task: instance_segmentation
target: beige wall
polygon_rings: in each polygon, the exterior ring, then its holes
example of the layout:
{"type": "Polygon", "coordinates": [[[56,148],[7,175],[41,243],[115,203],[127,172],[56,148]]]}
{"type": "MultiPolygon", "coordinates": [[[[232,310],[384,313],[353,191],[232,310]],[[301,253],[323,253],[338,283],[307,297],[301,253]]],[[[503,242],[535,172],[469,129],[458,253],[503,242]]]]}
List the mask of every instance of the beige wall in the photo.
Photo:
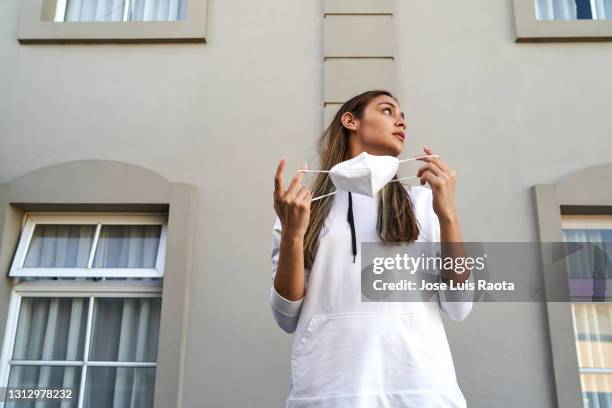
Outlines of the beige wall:
{"type": "MultiPolygon", "coordinates": [[[[196,222],[183,401],[185,407],[224,407],[281,406],[288,389],[290,338],[274,324],[267,301],[271,282],[269,255],[273,214],[271,203],[273,169],[283,155],[294,170],[301,160],[309,159],[323,121],[322,2],[238,1],[209,1],[208,44],[120,45],[17,45],[18,0],[0,2],[0,184],[42,167],[72,160],[96,158],[123,161],[151,169],[171,181],[191,183],[197,187],[199,212],[196,222]]],[[[611,124],[606,116],[612,97],[609,68],[612,64],[611,43],[515,44],[514,40],[511,2],[473,1],[396,2],[398,93],[408,120],[407,153],[414,154],[426,142],[459,171],[458,201],[465,239],[476,241],[527,241],[536,239],[535,211],[530,190],[531,185],[552,182],[573,171],[612,160],[611,124]]],[[[446,324],[460,383],[471,407],[555,406],[544,305],[516,304],[477,304],[467,321],[446,324]]]]}
{"type": "MultiPolygon", "coordinates": [[[[609,74],[612,63],[612,43],[515,44],[511,2],[479,0],[472,2],[431,1],[397,3],[398,49],[398,65],[401,96],[408,123],[408,143],[417,149],[426,142],[458,170],[458,201],[465,239],[473,241],[530,241],[538,239],[531,185],[553,183],[565,175],[586,167],[612,161],[612,124],[609,119],[609,108],[612,104],[612,82],[609,74]]],[[[447,324],[460,384],[473,407],[500,406],[554,407],[553,375],[546,329],[546,307],[541,304],[505,304],[482,303],[476,305],[470,317],[460,324],[447,324]]]]}

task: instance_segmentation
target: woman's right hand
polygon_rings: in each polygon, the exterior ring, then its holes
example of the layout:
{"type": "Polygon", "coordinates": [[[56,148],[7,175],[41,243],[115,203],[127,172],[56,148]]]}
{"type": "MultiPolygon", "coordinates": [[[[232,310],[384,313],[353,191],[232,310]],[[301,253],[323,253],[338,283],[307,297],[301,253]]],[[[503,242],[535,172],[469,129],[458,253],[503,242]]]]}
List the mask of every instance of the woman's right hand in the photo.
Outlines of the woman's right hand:
{"type": "Polygon", "coordinates": [[[299,238],[303,238],[306,232],[309,223],[310,211],[311,193],[308,188],[301,185],[301,182],[304,176],[304,172],[298,172],[292,179],[289,187],[285,190],[283,184],[284,169],[286,163],[285,159],[281,159],[277,168],[275,176],[274,208],[282,224],[283,235],[289,235],[299,238]]]}

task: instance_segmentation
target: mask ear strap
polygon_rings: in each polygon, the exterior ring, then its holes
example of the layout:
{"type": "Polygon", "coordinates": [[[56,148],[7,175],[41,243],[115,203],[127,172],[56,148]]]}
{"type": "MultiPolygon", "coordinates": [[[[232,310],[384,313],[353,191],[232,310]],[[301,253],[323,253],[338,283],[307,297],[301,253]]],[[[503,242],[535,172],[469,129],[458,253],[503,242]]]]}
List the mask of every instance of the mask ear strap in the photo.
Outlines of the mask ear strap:
{"type": "Polygon", "coordinates": [[[427,155],[410,158],[405,159],[401,160],[399,160],[399,163],[401,163],[427,157],[439,157],[439,155],[435,154],[431,154],[433,155],[427,155]]]}
{"type": "Polygon", "coordinates": [[[316,201],[322,198],[333,195],[337,193],[337,191],[335,191],[333,192],[316,197],[311,199],[311,203],[313,201],[316,201]]]}
{"type": "MultiPolygon", "coordinates": [[[[304,169],[300,169],[296,171],[298,172],[309,173],[330,173],[330,171],[328,170],[312,170],[304,169]]],[[[311,202],[316,201],[325,197],[330,196],[336,194],[337,191],[335,191],[330,193],[319,196],[311,199],[311,202]]]]}
{"type": "Polygon", "coordinates": [[[395,180],[391,180],[390,182],[396,182],[406,180],[412,179],[416,179],[420,177],[416,176],[409,176],[407,177],[399,178],[395,180]]]}

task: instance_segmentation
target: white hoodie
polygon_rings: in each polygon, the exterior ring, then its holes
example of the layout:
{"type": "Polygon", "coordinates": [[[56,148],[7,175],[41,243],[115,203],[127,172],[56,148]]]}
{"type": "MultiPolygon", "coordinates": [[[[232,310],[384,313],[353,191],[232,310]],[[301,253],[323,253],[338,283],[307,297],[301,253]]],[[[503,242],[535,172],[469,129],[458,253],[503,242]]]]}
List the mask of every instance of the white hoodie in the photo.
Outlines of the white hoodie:
{"type": "MultiPolygon", "coordinates": [[[[290,333],[295,332],[292,351],[290,389],[285,408],[339,408],[466,407],[466,401],[457,383],[453,362],[440,313],[440,308],[454,321],[466,319],[472,308],[471,292],[439,291],[438,302],[362,302],[360,251],[353,264],[350,227],[347,221],[348,193],[340,192],[334,198],[334,202],[321,234],[317,253],[311,269],[305,269],[305,297],[297,301],[289,301],[276,292],[272,283],[270,300],[274,318],[283,330],[290,333]]],[[[419,241],[440,242],[440,229],[438,219],[433,210],[431,189],[419,186],[408,187],[420,229],[419,241]]],[[[376,231],[378,199],[358,194],[352,194],[358,252],[361,242],[379,242],[376,231]]],[[[276,274],[281,234],[281,223],[277,217],[273,230],[272,269],[272,282],[276,274]]]]}

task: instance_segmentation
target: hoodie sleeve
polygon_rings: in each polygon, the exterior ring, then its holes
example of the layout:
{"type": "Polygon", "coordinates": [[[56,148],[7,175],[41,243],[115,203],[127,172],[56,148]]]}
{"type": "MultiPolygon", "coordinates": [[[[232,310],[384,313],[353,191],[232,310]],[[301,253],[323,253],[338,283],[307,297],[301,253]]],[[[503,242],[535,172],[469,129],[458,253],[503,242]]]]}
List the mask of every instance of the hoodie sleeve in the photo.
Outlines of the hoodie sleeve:
{"type": "Polygon", "coordinates": [[[272,283],[270,291],[270,303],[273,316],[277,324],[287,333],[293,333],[296,328],[301,308],[303,302],[303,298],[299,300],[293,301],[287,299],[281,296],[276,290],[274,286],[274,281],[278,264],[280,248],[281,233],[282,229],[280,220],[277,216],[273,229],[272,238],[272,249],[271,253],[272,269],[272,283]]]}
{"type": "MultiPolygon", "coordinates": [[[[474,291],[466,289],[462,290],[452,290],[448,289],[444,290],[438,290],[440,306],[449,318],[455,321],[461,321],[465,320],[472,310],[474,291]]],[[[439,220],[432,207],[431,211],[433,220],[433,238],[436,242],[435,246],[437,254],[441,256],[441,238],[439,220]]],[[[474,284],[475,281],[473,272],[471,272],[467,282],[474,284]]],[[[441,282],[441,274],[438,272],[438,282],[441,282]]]]}

